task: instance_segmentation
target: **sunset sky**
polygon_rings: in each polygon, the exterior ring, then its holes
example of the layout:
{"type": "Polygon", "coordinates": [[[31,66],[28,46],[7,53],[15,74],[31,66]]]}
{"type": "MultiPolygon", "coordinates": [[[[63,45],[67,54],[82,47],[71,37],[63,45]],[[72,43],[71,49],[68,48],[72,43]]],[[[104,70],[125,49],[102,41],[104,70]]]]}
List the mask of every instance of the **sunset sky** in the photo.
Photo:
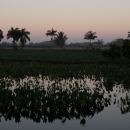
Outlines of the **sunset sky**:
{"type": "MultiPolygon", "coordinates": [[[[4,31],[3,32],[5,37],[2,41],[6,41],[6,35],[8,31],[12,27],[16,28],[17,27],[20,29],[24,28],[28,31],[30,31],[31,35],[30,33],[31,42],[38,42],[47,41],[51,39],[51,38],[46,36],[45,33],[53,27],[55,30],[59,31],[63,31],[68,37],[67,43],[74,42],[85,42],[87,41],[83,39],[85,33],[91,30],[92,31],[97,33],[98,39],[103,39],[106,43],[118,38],[127,38],[128,32],[129,30],[130,32],[130,0],[0,0],[0,29],[4,31]]],[[[11,40],[13,39],[9,40],[8,41],[13,41],[11,40]]]]}

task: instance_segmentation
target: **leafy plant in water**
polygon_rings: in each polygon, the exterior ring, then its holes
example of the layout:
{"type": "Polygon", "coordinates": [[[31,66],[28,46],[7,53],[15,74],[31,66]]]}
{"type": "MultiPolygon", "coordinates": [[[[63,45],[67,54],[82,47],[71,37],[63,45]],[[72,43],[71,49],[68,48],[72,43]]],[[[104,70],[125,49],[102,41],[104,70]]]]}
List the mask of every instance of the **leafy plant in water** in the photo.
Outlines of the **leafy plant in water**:
{"type": "Polygon", "coordinates": [[[29,118],[36,122],[41,122],[39,121],[43,120],[43,122],[52,122],[56,119],[61,119],[63,123],[65,122],[67,118],[70,119],[74,117],[78,119],[81,117],[84,118],[79,122],[84,125],[85,123],[85,118],[86,116],[91,117],[93,117],[95,113],[97,113],[103,110],[105,105],[109,103],[108,99],[103,97],[103,93],[99,88],[94,90],[94,92],[87,88],[82,86],[82,90],[80,87],[76,82],[70,87],[68,88],[64,88],[60,86],[58,86],[58,82],[51,85],[53,86],[48,86],[48,89],[47,89],[33,85],[31,89],[26,83],[26,86],[20,86],[19,88],[15,88],[14,91],[10,90],[8,89],[10,88],[0,88],[0,103],[1,101],[0,107],[0,111],[2,114],[2,116],[6,118],[6,120],[13,118],[15,118],[15,122],[20,122],[21,117],[29,118]],[[55,87],[55,91],[54,93],[54,89],[55,87]]]}

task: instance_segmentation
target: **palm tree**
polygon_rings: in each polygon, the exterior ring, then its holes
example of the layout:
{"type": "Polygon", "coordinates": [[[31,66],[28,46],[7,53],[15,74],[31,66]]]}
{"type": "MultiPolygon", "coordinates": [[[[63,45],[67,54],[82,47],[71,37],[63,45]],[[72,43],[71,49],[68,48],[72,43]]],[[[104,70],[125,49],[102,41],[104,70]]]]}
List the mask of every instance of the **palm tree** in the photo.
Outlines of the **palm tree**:
{"type": "Polygon", "coordinates": [[[90,40],[90,46],[91,44],[91,40],[94,40],[96,37],[97,39],[96,32],[89,31],[84,35],[84,39],[89,40],[90,40]]]}
{"type": "Polygon", "coordinates": [[[103,45],[104,42],[103,39],[98,39],[98,43],[97,41],[98,45],[103,45]]]}
{"type": "Polygon", "coordinates": [[[25,30],[27,29],[23,28],[25,29],[20,30],[20,40],[21,44],[21,48],[22,50],[24,46],[28,39],[29,42],[30,40],[30,39],[28,35],[31,33],[25,30]],[[27,40],[26,41],[26,39],[27,39],[27,40]]]}
{"type": "Polygon", "coordinates": [[[3,33],[2,29],[1,31],[0,29],[0,41],[4,38],[3,33]]]}
{"type": "Polygon", "coordinates": [[[56,34],[57,30],[54,30],[52,27],[52,30],[48,30],[46,34],[47,36],[51,36],[51,45],[52,47],[53,37],[54,36],[58,35],[56,34]]]}
{"type": "Polygon", "coordinates": [[[66,40],[68,39],[66,35],[64,35],[64,32],[60,31],[62,32],[58,32],[57,36],[54,38],[54,42],[59,46],[62,48],[65,43],[66,40]]]}
{"type": "Polygon", "coordinates": [[[12,29],[8,31],[7,35],[7,39],[12,38],[13,38],[13,42],[12,40],[13,44],[13,49],[15,50],[17,48],[16,43],[16,41],[17,43],[20,37],[20,32],[19,28],[15,28],[15,30],[12,26],[11,28],[12,29]]]}
{"type": "Polygon", "coordinates": [[[128,32],[128,38],[130,38],[130,32],[128,32]]]}

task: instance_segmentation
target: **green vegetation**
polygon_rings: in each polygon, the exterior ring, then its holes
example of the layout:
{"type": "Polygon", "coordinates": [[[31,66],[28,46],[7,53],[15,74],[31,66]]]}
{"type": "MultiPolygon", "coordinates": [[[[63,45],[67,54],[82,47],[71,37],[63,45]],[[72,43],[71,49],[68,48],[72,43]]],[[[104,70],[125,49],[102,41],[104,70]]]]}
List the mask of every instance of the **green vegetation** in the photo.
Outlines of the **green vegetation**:
{"type": "Polygon", "coordinates": [[[129,79],[130,75],[130,71],[129,64],[125,65],[113,64],[76,64],[66,64],[62,63],[58,64],[57,63],[55,64],[43,62],[31,61],[10,61],[4,61],[0,63],[0,77],[10,77],[8,76],[17,77],[25,77],[26,75],[31,76],[37,76],[40,74],[44,76],[49,76],[56,77],[60,76],[67,77],[79,77],[90,76],[94,75],[98,77],[100,76],[105,77],[103,76],[107,75],[111,77],[113,76],[117,77],[117,81],[118,80],[118,76],[123,78],[124,80],[125,78],[129,79]]]}
{"type": "MultiPolygon", "coordinates": [[[[46,62],[45,61],[50,61],[51,63],[55,62],[68,63],[95,63],[101,62],[103,63],[112,62],[114,61],[109,61],[105,58],[102,55],[102,51],[94,51],[76,50],[62,50],[40,49],[42,50],[36,49],[24,50],[21,52],[22,51],[17,51],[15,52],[11,50],[7,49],[9,50],[4,49],[6,50],[0,50],[0,60],[29,60],[38,61],[38,60],[46,62]]],[[[122,63],[126,63],[130,61],[121,55],[121,58],[115,61],[116,62],[122,63]]]]}
{"type": "Polygon", "coordinates": [[[117,46],[115,43],[111,43],[113,44],[110,44],[110,49],[106,50],[104,50],[102,54],[106,59],[111,60],[119,59],[121,56],[121,47],[117,46]]]}
{"type": "Polygon", "coordinates": [[[9,85],[5,88],[4,84],[4,80],[1,80],[0,83],[1,84],[0,91],[0,111],[1,115],[0,118],[3,116],[7,122],[7,120],[15,119],[15,122],[20,123],[21,117],[28,118],[32,120],[37,123],[44,122],[42,123],[50,122],[50,123],[57,119],[61,120],[64,124],[67,119],[69,120],[74,118],[82,120],[80,122],[80,124],[84,125],[86,121],[85,117],[91,118],[97,113],[101,112],[104,108],[109,106],[111,104],[111,100],[112,100],[110,96],[104,97],[104,91],[100,88],[95,88],[92,90],[89,88],[84,86],[83,84],[79,86],[77,82],[75,82],[71,85],[70,83],[68,87],[63,88],[63,87],[59,85],[59,81],[57,81],[50,86],[50,85],[45,88],[44,86],[34,85],[33,84],[32,89],[29,84],[24,83],[24,85],[22,85],[18,84],[16,88],[12,91],[13,90],[10,90],[8,86],[11,85],[11,81],[7,83],[9,85]]]}
{"type": "Polygon", "coordinates": [[[122,78],[125,74],[121,72],[128,71],[126,74],[128,77],[130,74],[128,69],[123,66],[120,70],[118,65],[117,67],[109,66],[100,66],[103,68],[101,73],[99,76],[99,66],[87,66],[89,72],[85,75],[90,77],[81,77],[76,80],[72,77],[63,78],[63,77],[53,77],[46,76],[28,77],[28,76],[24,79],[17,77],[18,78],[5,77],[0,79],[0,121],[3,116],[6,121],[14,119],[16,123],[20,123],[22,117],[32,120],[37,123],[43,122],[44,123],[48,122],[51,123],[56,119],[61,120],[62,124],[66,122],[66,120],[70,120],[74,118],[80,120],[80,124],[85,125],[87,116],[90,120],[95,114],[98,114],[104,110],[104,109],[114,103],[120,110],[122,114],[127,114],[130,110],[130,96],[129,92],[130,86],[121,86],[124,81],[127,81],[129,85],[129,80],[124,78],[123,80],[122,78]],[[89,78],[93,83],[94,87],[86,85],[89,82],[85,80],[89,78]],[[123,96],[118,96],[122,91],[123,96]],[[91,71],[95,75],[89,75],[91,71]],[[119,70],[117,74],[114,74],[118,70],[119,70]],[[94,70],[93,67],[97,67],[94,70]],[[102,76],[104,72],[104,78],[102,76]],[[117,91],[113,91],[113,89],[116,90],[117,91]],[[110,70],[111,67],[111,72],[110,70]]]}
{"type": "Polygon", "coordinates": [[[64,123],[68,120],[75,118],[80,120],[80,124],[85,125],[87,116],[90,120],[95,114],[102,112],[104,108],[114,104],[118,105],[120,109],[122,114],[124,114],[130,111],[130,100],[129,96],[130,82],[129,78],[130,76],[130,65],[129,60],[122,56],[121,58],[114,61],[108,61],[102,56],[102,52],[77,50],[53,50],[45,49],[43,50],[32,50],[14,51],[10,50],[0,51],[0,103],[0,111],[1,115],[0,118],[4,117],[6,121],[8,120],[15,119],[15,122],[19,123],[22,117],[32,120],[37,123],[43,122],[44,123],[48,122],[52,122],[57,119],[61,120],[62,123],[64,123]],[[94,89],[87,86],[86,79],[90,79],[90,81],[95,85],[94,89]],[[121,92],[119,91],[126,92],[126,96],[119,98],[116,96],[121,92]],[[113,94],[113,89],[119,90],[113,94]],[[43,81],[41,85],[40,83],[41,79],[43,81]],[[46,87],[46,80],[48,84],[46,87]],[[31,76],[32,80],[29,78],[31,76]]]}
{"type": "Polygon", "coordinates": [[[104,50],[102,54],[106,59],[111,60],[115,60],[120,59],[121,55],[128,59],[130,59],[130,40],[126,39],[123,41],[123,46],[121,47],[118,46],[114,43],[110,44],[110,48],[108,50],[104,50]]]}
{"type": "Polygon", "coordinates": [[[130,40],[126,39],[126,41],[125,39],[123,43],[122,50],[123,56],[129,59],[130,61],[130,40]]]}

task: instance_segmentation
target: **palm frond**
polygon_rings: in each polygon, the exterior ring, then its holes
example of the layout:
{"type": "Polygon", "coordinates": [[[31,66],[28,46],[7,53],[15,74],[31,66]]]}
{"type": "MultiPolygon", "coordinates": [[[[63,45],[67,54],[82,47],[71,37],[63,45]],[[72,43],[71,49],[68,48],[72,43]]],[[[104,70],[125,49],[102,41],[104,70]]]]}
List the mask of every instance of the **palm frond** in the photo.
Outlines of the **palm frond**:
{"type": "Polygon", "coordinates": [[[51,30],[47,30],[47,31],[46,35],[49,36],[56,36],[57,34],[56,35],[57,30],[55,30],[52,28],[51,30]]]}

